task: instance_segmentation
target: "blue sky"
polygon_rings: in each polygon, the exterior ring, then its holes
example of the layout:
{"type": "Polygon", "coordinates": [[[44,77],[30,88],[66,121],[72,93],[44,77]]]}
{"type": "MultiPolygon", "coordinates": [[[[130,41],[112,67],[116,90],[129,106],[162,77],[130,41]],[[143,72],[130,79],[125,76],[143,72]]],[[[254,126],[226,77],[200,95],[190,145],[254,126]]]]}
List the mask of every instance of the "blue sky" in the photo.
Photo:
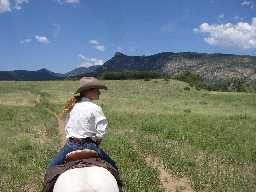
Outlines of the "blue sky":
{"type": "Polygon", "coordinates": [[[241,54],[256,55],[256,0],[150,0],[44,0],[0,0],[0,70],[12,70],[16,69],[35,70],[46,68],[55,72],[65,73],[80,66],[89,66],[97,64],[102,64],[113,56],[116,50],[128,55],[149,55],[161,52],[183,52],[188,51],[213,53],[215,52],[241,54]]]}

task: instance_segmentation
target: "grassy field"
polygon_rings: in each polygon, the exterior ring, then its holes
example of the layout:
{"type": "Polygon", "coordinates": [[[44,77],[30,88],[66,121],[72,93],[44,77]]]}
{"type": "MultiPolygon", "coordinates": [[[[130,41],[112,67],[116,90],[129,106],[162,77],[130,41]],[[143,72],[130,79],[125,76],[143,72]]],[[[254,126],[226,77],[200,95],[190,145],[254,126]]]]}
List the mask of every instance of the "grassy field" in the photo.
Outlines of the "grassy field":
{"type": "MultiPolygon", "coordinates": [[[[174,191],[187,191],[191,188],[195,191],[214,191],[219,192],[223,191],[252,192],[256,191],[256,95],[247,93],[234,93],[199,91],[194,89],[184,90],[188,85],[178,81],[167,81],[159,79],[148,81],[138,80],[120,81],[105,81],[110,90],[102,92],[100,103],[109,121],[109,132],[101,147],[110,154],[117,162],[122,172],[126,191],[134,192],[141,191],[154,192],[167,190],[162,177],[162,170],[158,167],[163,167],[168,174],[173,179],[174,191]]],[[[78,81],[51,81],[47,82],[0,82],[0,192],[11,191],[40,191],[43,175],[49,159],[54,155],[61,146],[58,134],[58,124],[55,115],[59,113],[65,101],[78,86],[78,81]]]]}

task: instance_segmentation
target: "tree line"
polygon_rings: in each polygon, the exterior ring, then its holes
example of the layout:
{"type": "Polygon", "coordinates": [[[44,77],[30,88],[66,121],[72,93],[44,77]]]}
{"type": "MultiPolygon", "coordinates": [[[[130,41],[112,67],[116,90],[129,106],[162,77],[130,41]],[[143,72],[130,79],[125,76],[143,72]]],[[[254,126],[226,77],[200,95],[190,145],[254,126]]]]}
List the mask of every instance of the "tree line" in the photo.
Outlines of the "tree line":
{"type": "MultiPolygon", "coordinates": [[[[245,78],[235,78],[215,80],[209,80],[203,79],[200,75],[190,71],[184,71],[178,74],[172,76],[167,74],[162,73],[159,71],[106,71],[100,74],[89,74],[89,76],[94,76],[100,79],[105,80],[121,80],[144,79],[145,81],[149,81],[152,79],[159,79],[161,78],[166,80],[173,79],[181,81],[188,83],[191,87],[195,87],[197,90],[204,89],[211,91],[218,91],[241,92],[256,92],[256,80],[249,80],[245,78]]],[[[66,79],[73,80],[79,80],[81,76],[70,77],[66,79]]]]}

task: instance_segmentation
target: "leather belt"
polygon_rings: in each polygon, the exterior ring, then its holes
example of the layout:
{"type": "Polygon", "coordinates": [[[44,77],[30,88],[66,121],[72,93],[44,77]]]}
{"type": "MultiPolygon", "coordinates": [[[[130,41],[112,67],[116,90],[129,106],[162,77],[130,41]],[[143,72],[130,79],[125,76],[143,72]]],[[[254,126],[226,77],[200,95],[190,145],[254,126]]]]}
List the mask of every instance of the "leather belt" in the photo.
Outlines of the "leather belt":
{"type": "Polygon", "coordinates": [[[91,143],[95,143],[96,145],[96,142],[89,137],[85,138],[81,138],[69,137],[68,140],[74,143],[80,144],[91,143]]]}

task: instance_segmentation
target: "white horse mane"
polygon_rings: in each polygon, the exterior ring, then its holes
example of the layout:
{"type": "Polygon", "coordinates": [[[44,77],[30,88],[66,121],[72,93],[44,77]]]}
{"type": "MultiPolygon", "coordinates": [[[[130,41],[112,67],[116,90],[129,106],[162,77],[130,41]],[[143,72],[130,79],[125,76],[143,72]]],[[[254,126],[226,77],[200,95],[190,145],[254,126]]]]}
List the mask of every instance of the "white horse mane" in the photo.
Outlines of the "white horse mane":
{"type": "Polygon", "coordinates": [[[106,169],[101,167],[93,166],[91,167],[77,168],[68,170],[59,176],[56,182],[54,187],[53,192],[119,192],[119,189],[116,180],[112,174],[106,169]]]}

